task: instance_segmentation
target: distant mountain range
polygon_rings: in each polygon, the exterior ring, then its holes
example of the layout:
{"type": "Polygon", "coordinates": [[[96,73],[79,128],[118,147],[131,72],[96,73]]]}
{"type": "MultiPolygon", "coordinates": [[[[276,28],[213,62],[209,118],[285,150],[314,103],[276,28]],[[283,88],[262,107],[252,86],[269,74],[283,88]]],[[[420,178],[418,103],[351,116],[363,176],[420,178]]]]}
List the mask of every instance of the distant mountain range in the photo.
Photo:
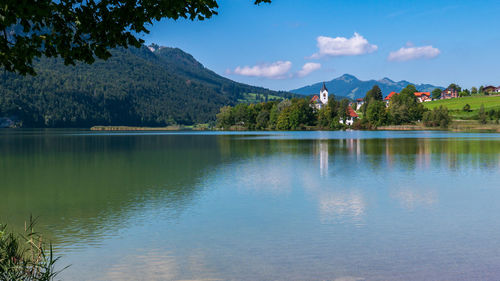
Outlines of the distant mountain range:
{"type": "MultiPolygon", "coordinates": [[[[378,85],[382,91],[384,96],[388,95],[391,91],[398,92],[407,86],[407,85],[412,84],[416,86],[417,90],[426,92],[430,92],[436,88],[444,89],[444,87],[427,84],[416,84],[404,80],[402,81],[396,82],[388,78],[384,78],[380,80],[373,80],[363,81],[350,74],[345,74],[337,78],[327,82],[325,84],[329,91],[329,93],[339,97],[347,97],[352,99],[363,98],[366,94],[374,85],[378,85]]],[[[303,95],[307,95],[318,94],[322,86],[323,82],[321,82],[314,84],[290,91],[290,92],[303,95]]]]}
{"type": "Polygon", "coordinates": [[[221,76],[206,68],[191,55],[177,48],[161,47],[157,45],[147,47],[111,50],[112,57],[105,61],[99,60],[91,65],[79,63],[74,66],[65,66],[62,60],[42,58],[35,62],[36,76],[22,76],[4,71],[0,71],[0,127],[12,124],[25,127],[87,127],[98,125],[162,126],[174,124],[188,125],[213,121],[221,106],[236,104],[248,100],[248,96],[258,97],[258,101],[280,97],[291,97],[296,95],[290,93],[273,91],[236,82],[221,76]]]}

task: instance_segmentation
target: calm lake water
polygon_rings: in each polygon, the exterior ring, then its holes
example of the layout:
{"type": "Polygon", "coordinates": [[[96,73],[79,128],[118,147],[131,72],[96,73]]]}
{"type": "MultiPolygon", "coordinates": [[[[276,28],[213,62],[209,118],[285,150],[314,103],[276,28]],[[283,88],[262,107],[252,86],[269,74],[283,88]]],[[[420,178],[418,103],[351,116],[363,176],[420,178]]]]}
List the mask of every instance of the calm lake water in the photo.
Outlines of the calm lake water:
{"type": "Polygon", "coordinates": [[[0,130],[0,221],[9,223],[11,227],[20,228],[31,213],[39,217],[38,230],[44,232],[62,256],[60,266],[71,265],[60,277],[66,280],[175,280],[179,279],[260,280],[500,280],[500,134],[478,134],[435,132],[324,132],[230,133],[111,133],[59,130],[32,131],[0,130]]]}

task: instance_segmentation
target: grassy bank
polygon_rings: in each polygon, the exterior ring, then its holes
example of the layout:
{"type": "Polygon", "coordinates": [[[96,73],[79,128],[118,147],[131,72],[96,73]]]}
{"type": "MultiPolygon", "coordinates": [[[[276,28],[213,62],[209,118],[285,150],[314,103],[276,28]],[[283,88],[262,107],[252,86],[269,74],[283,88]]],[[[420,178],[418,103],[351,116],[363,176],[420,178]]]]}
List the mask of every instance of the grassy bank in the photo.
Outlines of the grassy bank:
{"type": "MultiPolygon", "coordinates": [[[[496,121],[491,121],[486,124],[481,124],[476,120],[453,120],[448,128],[430,127],[426,127],[421,123],[415,124],[397,125],[381,126],[376,129],[379,130],[406,131],[425,130],[445,130],[469,132],[500,132],[500,124],[496,124],[496,121]]],[[[183,130],[188,131],[213,130],[213,128],[201,125],[195,126],[180,126],[158,127],[142,127],[120,126],[95,126],[90,129],[94,131],[178,131],[183,130]]],[[[311,131],[322,130],[320,127],[308,126],[299,129],[298,131],[311,131]]],[[[233,126],[226,130],[229,131],[246,131],[247,129],[241,126],[233,126]]]]}
{"type": "Polygon", "coordinates": [[[479,121],[475,120],[454,120],[451,124],[448,129],[453,131],[472,132],[499,132],[500,134],[500,124],[498,124],[494,121],[490,121],[485,124],[481,124],[479,121]]]}
{"type": "Polygon", "coordinates": [[[95,131],[169,131],[192,130],[207,130],[211,127],[207,124],[196,124],[198,125],[189,126],[175,125],[163,127],[145,127],[123,126],[95,126],[90,128],[90,130],[95,131]]]}
{"type": "Polygon", "coordinates": [[[89,128],[93,131],[170,131],[181,130],[184,128],[181,126],[177,126],[157,127],[143,127],[123,126],[96,126],[89,128]]]}
{"type": "Polygon", "coordinates": [[[427,130],[444,130],[462,132],[500,132],[500,124],[498,124],[494,121],[483,124],[476,120],[453,120],[448,128],[430,127],[425,127],[422,123],[411,125],[401,125],[381,126],[376,129],[379,130],[404,131],[427,130]]]}
{"type": "Polygon", "coordinates": [[[395,125],[381,126],[376,129],[378,130],[382,130],[401,131],[405,131],[424,130],[443,130],[440,128],[430,127],[426,127],[422,125],[424,124],[418,124],[416,125],[395,125]]]}

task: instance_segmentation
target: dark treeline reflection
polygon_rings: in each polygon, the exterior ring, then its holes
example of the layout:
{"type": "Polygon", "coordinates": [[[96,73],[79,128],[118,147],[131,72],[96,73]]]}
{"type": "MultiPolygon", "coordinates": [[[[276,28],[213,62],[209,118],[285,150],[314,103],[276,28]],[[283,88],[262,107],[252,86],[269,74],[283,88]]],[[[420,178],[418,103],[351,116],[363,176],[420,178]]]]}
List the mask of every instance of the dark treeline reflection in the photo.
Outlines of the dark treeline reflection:
{"type": "Polygon", "coordinates": [[[88,243],[87,239],[98,240],[100,235],[128,226],[124,225],[129,217],[137,211],[158,208],[169,208],[171,216],[176,216],[195,198],[198,191],[196,186],[203,174],[221,162],[221,155],[218,150],[216,137],[202,138],[194,136],[91,136],[56,134],[29,134],[3,134],[0,138],[0,220],[20,227],[30,214],[40,217],[41,223],[40,227],[57,237],[51,237],[58,242],[77,242],[88,243]]]}
{"type": "Polygon", "coordinates": [[[136,135],[118,134],[100,134],[88,135],[75,132],[56,131],[28,132],[0,132],[0,220],[20,226],[30,214],[39,216],[45,228],[56,242],[72,244],[94,242],[115,230],[128,227],[129,219],[149,210],[166,209],[168,215],[175,218],[187,207],[195,203],[196,197],[203,189],[200,185],[208,176],[223,164],[230,168],[231,163],[258,158],[292,156],[298,161],[318,158],[321,176],[334,176],[332,165],[351,166],[355,170],[360,163],[372,170],[403,169],[410,171],[417,169],[445,169],[452,170],[466,168],[498,169],[500,158],[500,142],[494,139],[428,138],[299,140],[295,139],[271,139],[264,136],[183,134],[136,135]]]}

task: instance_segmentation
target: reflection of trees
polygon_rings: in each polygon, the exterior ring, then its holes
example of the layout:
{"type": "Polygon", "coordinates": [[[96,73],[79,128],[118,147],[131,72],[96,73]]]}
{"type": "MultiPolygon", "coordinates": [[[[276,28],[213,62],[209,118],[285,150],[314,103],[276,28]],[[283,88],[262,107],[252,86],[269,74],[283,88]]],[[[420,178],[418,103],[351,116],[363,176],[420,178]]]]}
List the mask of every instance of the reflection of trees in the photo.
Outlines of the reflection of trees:
{"type": "Polygon", "coordinates": [[[472,166],[495,170],[499,165],[500,141],[492,139],[434,138],[386,138],[364,139],[331,139],[315,140],[293,139],[270,139],[260,138],[222,136],[218,139],[221,152],[225,159],[238,159],[250,157],[271,156],[277,154],[308,155],[316,155],[322,167],[327,167],[321,164],[321,159],[325,159],[324,151],[327,150],[329,158],[327,162],[338,161],[347,165],[351,164],[355,165],[361,163],[368,165],[373,171],[392,167],[405,170],[426,169],[444,167],[453,170],[472,166]]]}
{"type": "MultiPolygon", "coordinates": [[[[190,135],[90,136],[76,136],[58,135],[52,131],[45,136],[21,134],[3,135],[0,139],[0,219],[6,219],[12,223],[21,222],[32,213],[41,217],[41,222],[56,230],[51,233],[56,241],[84,238],[98,239],[112,230],[119,230],[137,213],[163,208],[167,210],[166,216],[176,216],[189,206],[200,191],[197,185],[205,175],[224,164],[233,164],[238,161],[259,160],[252,170],[244,170],[247,166],[230,176],[247,173],[239,179],[251,182],[253,186],[274,186],[276,191],[284,191],[280,177],[290,177],[289,167],[309,159],[316,161],[307,176],[328,178],[338,176],[340,167],[349,167],[355,181],[355,174],[364,172],[385,173],[392,168],[411,172],[417,169],[443,169],[454,170],[472,168],[498,170],[500,158],[500,142],[494,139],[429,138],[385,139],[326,139],[318,140],[296,139],[271,139],[263,137],[219,135],[207,136],[190,135]]],[[[344,198],[337,194],[331,196],[331,200],[323,202],[324,210],[338,210],[331,206],[357,206],[336,202],[344,198]]],[[[429,197],[407,193],[393,195],[406,200],[424,202],[429,197]]],[[[294,179],[306,179],[298,168],[294,179]]],[[[353,198],[346,197],[347,202],[353,198]]]]}
{"type": "Polygon", "coordinates": [[[78,242],[87,243],[86,238],[98,241],[101,235],[123,228],[133,214],[145,209],[166,208],[170,210],[169,214],[176,217],[198,192],[196,185],[203,173],[221,161],[215,137],[202,139],[194,136],[56,136],[52,135],[26,137],[9,136],[0,138],[0,177],[2,181],[0,188],[2,196],[0,207],[0,218],[14,224],[23,222],[31,213],[42,218],[39,227],[46,225],[50,228],[47,232],[56,243],[82,239],[78,242]]]}
{"type": "Polygon", "coordinates": [[[450,169],[454,169],[467,166],[480,164],[484,167],[494,168],[498,166],[498,156],[500,153],[500,142],[496,140],[486,140],[448,139],[418,138],[400,139],[396,138],[394,139],[363,139],[352,142],[348,142],[347,151],[352,154],[356,152],[361,147],[363,152],[362,156],[373,168],[377,168],[388,163],[392,162],[405,169],[412,170],[419,168],[424,169],[428,169],[432,166],[439,167],[443,165],[450,169]]]}

